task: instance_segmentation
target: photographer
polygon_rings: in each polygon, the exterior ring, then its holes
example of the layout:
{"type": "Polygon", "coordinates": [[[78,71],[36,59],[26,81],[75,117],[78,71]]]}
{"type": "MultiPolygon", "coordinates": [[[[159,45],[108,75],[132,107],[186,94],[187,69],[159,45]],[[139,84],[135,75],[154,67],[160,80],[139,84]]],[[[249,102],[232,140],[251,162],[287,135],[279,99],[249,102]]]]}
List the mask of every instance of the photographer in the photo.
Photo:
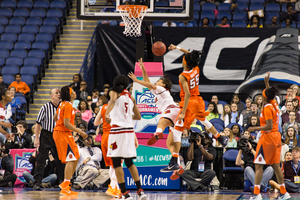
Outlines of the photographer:
{"type": "MultiPolygon", "coordinates": [[[[254,186],[255,175],[255,171],[254,164],[253,164],[256,151],[255,152],[256,145],[250,137],[250,133],[246,130],[244,134],[241,138],[239,142],[238,147],[239,152],[236,159],[236,165],[241,166],[244,170],[244,181],[249,180],[254,186]],[[243,159],[242,157],[243,154],[243,159]]],[[[264,170],[263,174],[263,178],[261,182],[261,192],[267,192],[267,188],[269,180],[271,179],[274,173],[274,171],[272,167],[271,166],[267,166],[264,170]]],[[[248,189],[249,186],[246,185],[244,191],[248,191],[250,188],[248,189]]]]}
{"type": "Polygon", "coordinates": [[[216,150],[212,146],[212,141],[207,132],[199,133],[195,132],[191,127],[190,142],[191,144],[188,150],[188,159],[192,161],[191,165],[190,170],[186,170],[181,176],[187,183],[193,191],[200,191],[207,190],[207,187],[215,176],[215,172],[210,168],[212,168],[211,164],[216,156],[216,150]],[[197,178],[201,178],[200,182],[195,179],[197,178]]]}
{"type": "Polygon", "coordinates": [[[1,165],[1,169],[5,170],[5,173],[2,175],[0,175],[0,187],[12,187],[14,184],[17,178],[17,177],[14,173],[13,175],[14,163],[13,157],[9,154],[9,149],[1,149],[1,158],[2,156],[1,165]]]}
{"type": "Polygon", "coordinates": [[[31,146],[32,141],[31,134],[27,133],[26,134],[27,124],[24,120],[21,120],[16,123],[17,133],[13,133],[12,135],[11,142],[11,147],[15,149],[22,148],[30,148],[31,146]]]}

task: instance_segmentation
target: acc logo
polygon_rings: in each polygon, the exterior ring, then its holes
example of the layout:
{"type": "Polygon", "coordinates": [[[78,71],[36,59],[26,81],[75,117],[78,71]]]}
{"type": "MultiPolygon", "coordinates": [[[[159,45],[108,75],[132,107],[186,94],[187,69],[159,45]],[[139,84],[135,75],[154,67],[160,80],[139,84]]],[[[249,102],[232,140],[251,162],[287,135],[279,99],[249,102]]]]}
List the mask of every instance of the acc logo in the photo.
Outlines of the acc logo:
{"type": "Polygon", "coordinates": [[[151,93],[148,89],[143,89],[143,93],[139,92],[136,92],[137,105],[138,104],[148,104],[146,105],[151,106],[155,107],[155,95],[151,93]]]}
{"type": "Polygon", "coordinates": [[[25,168],[29,170],[32,170],[32,166],[33,167],[31,163],[29,163],[29,159],[32,153],[25,153],[23,157],[17,156],[16,157],[16,169],[19,168],[25,168]]]}
{"type": "Polygon", "coordinates": [[[96,2],[96,0],[88,0],[88,2],[90,5],[94,5],[96,2]]]}

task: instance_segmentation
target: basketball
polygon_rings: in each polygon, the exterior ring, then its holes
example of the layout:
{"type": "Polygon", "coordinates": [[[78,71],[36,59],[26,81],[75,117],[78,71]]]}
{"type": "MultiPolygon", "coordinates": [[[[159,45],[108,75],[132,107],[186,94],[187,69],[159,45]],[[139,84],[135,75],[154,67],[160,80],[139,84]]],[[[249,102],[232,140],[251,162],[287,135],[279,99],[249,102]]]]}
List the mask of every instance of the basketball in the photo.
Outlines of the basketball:
{"type": "Polygon", "coordinates": [[[155,42],[152,46],[152,51],[154,55],[159,56],[163,56],[165,54],[166,50],[166,46],[163,42],[159,41],[155,42]]]}

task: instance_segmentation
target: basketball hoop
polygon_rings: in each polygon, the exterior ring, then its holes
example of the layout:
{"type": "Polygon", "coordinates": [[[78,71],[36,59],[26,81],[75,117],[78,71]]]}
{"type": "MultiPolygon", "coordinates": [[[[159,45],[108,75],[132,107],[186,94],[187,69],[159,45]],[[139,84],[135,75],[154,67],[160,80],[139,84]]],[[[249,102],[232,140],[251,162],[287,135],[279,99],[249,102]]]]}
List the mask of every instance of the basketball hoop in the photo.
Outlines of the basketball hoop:
{"type": "Polygon", "coordinates": [[[142,35],[141,32],[141,24],[144,17],[148,9],[148,7],[147,6],[139,5],[121,5],[117,7],[123,20],[125,25],[125,29],[123,32],[124,35],[134,37],[132,36],[137,37],[142,35]]]}

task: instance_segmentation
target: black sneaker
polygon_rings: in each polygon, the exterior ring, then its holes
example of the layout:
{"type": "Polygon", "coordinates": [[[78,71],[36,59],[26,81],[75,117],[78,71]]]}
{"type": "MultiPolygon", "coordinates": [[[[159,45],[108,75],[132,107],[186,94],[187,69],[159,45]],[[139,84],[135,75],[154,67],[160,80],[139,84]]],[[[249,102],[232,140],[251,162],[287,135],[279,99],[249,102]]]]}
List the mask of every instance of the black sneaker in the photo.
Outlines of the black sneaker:
{"type": "Polygon", "coordinates": [[[33,186],[33,190],[41,190],[40,184],[34,184],[33,186]]]}
{"type": "Polygon", "coordinates": [[[219,136],[217,139],[218,142],[224,147],[226,147],[228,143],[229,140],[228,137],[219,136]]]}
{"type": "Polygon", "coordinates": [[[141,200],[146,200],[147,198],[147,197],[143,190],[141,189],[140,188],[137,192],[138,196],[138,199],[141,200]]]}
{"type": "Polygon", "coordinates": [[[132,200],[134,199],[130,196],[129,191],[126,192],[121,194],[119,198],[120,199],[132,200]]]}
{"type": "Polygon", "coordinates": [[[160,172],[171,172],[179,170],[180,168],[177,162],[176,162],[171,159],[169,165],[166,167],[160,170],[160,172]]]}

